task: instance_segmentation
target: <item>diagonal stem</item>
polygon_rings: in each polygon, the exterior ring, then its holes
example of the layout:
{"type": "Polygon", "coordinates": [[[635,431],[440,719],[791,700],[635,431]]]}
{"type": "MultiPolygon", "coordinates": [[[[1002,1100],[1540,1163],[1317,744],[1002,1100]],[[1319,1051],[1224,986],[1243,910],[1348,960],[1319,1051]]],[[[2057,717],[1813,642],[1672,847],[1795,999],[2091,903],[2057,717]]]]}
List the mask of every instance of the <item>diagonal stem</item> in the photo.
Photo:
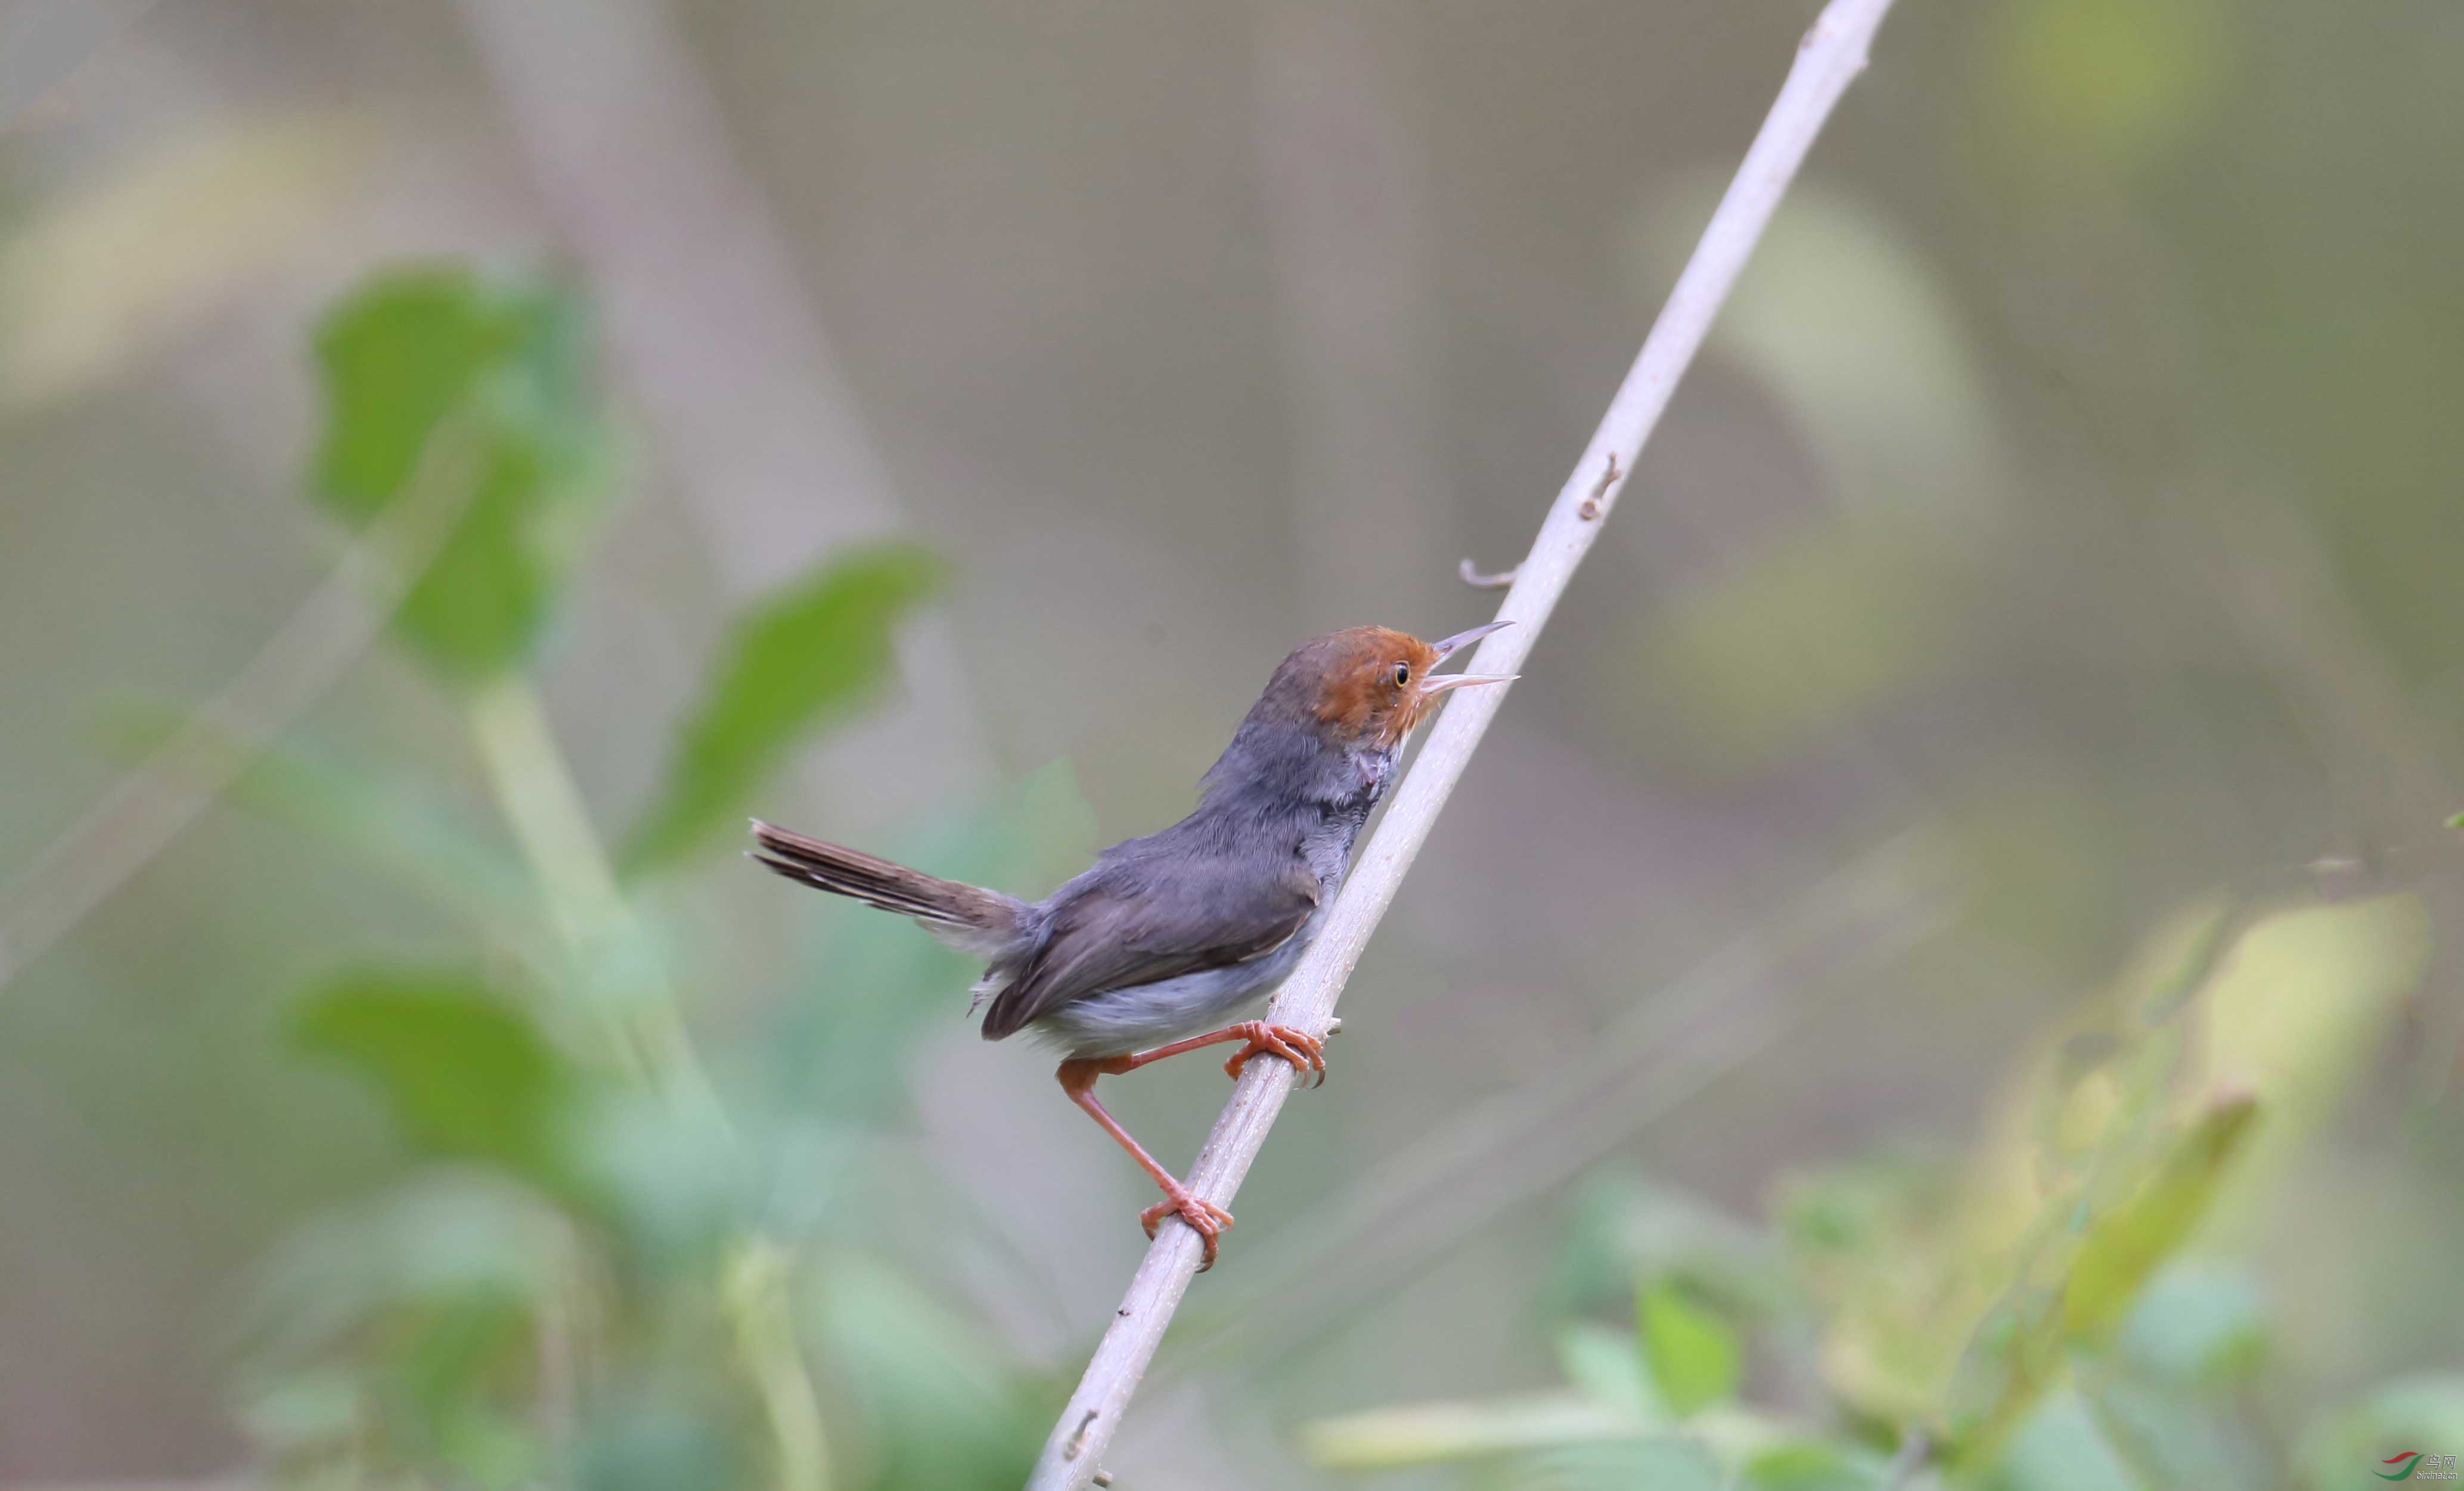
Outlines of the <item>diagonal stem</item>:
{"type": "MultiPolygon", "coordinates": [[[[1498,616],[1518,625],[1485,638],[1468,668],[1482,673],[1516,673],[1592,543],[1651,432],[1805,156],[1844,90],[1865,66],[1868,48],[1891,0],[1831,0],[1809,31],[1777,99],[1595,433],[1555,499],[1498,616]]],[[[1446,710],[1353,871],[1313,945],[1275,998],[1270,1020],[1323,1035],[1344,985],[1509,687],[1470,691],[1446,710]]],[[[1089,1486],[1200,1261],[1201,1240],[1186,1228],[1164,1228],[1152,1244],[1027,1482],[1027,1491],[1074,1491],[1089,1486]]],[[[1294,1074],[1284,1062],[1255,1064],[1243,1075],[1189,1175],[1190,1190],[1218,1205],[1230,1202],[1290,1092],[1294,1074]]]]}
{"type": "Polygon", "coordinates": [[[469,508],[473,490],[473,441],[464,421],[449,419],[430,435],[403,493],[356,539],[328,573],[233,678],[197,711],[195,716],[122,778],[55,840],[0,886],[0,989],[117,892],[196,821],[272,742],[343,675],[372,642],[469,508]]]}
{"type": "Polygon", "coordinates": [[[732,1126],[693,1046],[655,951],[620,888],[534,684],[517,671],[472,687],[463,701],[467,722],[499,805],[539,885],[543,900],[573,964],[575,978],[605,1025],[613,1054],[631,1077],[646,1081],[695,1119],[723,1133],[732,1126]]]}

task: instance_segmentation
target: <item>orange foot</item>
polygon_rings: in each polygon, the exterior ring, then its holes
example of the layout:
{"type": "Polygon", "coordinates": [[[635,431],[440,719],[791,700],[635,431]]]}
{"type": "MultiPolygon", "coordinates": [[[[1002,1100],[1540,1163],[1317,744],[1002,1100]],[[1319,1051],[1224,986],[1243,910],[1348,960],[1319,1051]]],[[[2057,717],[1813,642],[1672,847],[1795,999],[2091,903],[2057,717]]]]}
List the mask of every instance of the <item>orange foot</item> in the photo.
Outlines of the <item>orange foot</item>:
{"type": "Polygon", "coordinates": [[[1323,1056],[1323,1041],[1296,1027],[1248,1020],[1227,1028],[1247,1040],[1244,1047],[1223,1063],[1226,1074],[1237,1080],[1252,1056],[1271,1055],[1287,1061],[1298,1074],[1315,1074],[1314,1086],[1323,1085],[1327,1068],[1323,1056]]]}
{"type": "Polygon", "coordinates": [[[1219,1234],[1233,1225],[1233,1216],[1223,1209],[1198,1197],[1177,1183],[1166,1184],[1166,1199],[1141,1213],[1140,1220],[1148,1237],[1154,1239],[1160,1222],[1167,1217],[1177,1216],[1201,1238],[1204,1251],[1199,1273],[1211,1268],[1217,1260],[1219,1234]]]}

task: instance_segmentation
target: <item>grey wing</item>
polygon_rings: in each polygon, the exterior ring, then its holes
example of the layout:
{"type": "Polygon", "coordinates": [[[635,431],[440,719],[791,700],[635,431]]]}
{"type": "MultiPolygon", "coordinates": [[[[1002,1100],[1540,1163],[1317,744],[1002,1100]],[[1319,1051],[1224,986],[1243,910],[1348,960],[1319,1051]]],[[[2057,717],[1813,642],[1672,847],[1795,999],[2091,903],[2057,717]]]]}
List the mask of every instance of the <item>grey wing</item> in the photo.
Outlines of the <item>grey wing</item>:
{"type": "Polygon", "coordinates": [[[1001,1040],[1071,999],[1245,961],[1270,952],[1297,933],[1319,904],[1316,878],[1296,858],[1271,869],[1243,870],[1222,864],[1177,866],[1168,879],[1146,879],[1133,862],[1112,866],[1055,909],[1050,933],[989,1007],[981,1029],[986,1040],[1001,1040]]]}

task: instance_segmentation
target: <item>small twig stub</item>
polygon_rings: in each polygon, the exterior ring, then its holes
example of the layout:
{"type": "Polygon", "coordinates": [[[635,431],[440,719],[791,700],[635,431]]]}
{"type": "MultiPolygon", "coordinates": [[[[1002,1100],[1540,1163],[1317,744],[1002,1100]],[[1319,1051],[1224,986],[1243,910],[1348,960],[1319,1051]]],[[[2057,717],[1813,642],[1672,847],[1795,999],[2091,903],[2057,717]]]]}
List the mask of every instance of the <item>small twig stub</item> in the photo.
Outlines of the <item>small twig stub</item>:
{"type": "Polygon", "coordinates": [[[1485,573],[1478,570],[1472,559],[1466,556],[1459,564],[1459,576],[1463,582],[1476,588],[1486,589],[1501,589],[1511,585],[1519,573],[1519,565],[1493,573],[1485,573]]]}
{"type": "Polygon", "coordinates": [[[1587,520],[1597,520],[1604,513],[1603,501],[1613,486],[1617,485],[1621,473],[1615,450],[1608,453],[1605,470],[1589,495],[1581,505],[1578,515],[1587,520]]]}

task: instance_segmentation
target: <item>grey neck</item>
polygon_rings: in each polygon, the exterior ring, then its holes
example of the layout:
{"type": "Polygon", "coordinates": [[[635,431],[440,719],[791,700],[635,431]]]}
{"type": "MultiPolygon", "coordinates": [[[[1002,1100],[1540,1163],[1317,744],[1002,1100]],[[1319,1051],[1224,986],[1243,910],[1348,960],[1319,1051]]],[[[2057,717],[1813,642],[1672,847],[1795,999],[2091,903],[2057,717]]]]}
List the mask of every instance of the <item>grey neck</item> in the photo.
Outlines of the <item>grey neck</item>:
{"type": "MultiPolygon", "coordinates": [[[[1395,776],[1397,752],[1390,750],[1347,750],[1328,740],[1320,731],[1292,722],[1247,721],[1204,780],[1202,801],[1192,821],[1237,833],[1255,827],[1285,827],[1328,891],[1339,883],[1361,827],[1382,800],[1395,776]]],[[[1284,837],[1270,832],[1270,843],[1284,837]]]]}

